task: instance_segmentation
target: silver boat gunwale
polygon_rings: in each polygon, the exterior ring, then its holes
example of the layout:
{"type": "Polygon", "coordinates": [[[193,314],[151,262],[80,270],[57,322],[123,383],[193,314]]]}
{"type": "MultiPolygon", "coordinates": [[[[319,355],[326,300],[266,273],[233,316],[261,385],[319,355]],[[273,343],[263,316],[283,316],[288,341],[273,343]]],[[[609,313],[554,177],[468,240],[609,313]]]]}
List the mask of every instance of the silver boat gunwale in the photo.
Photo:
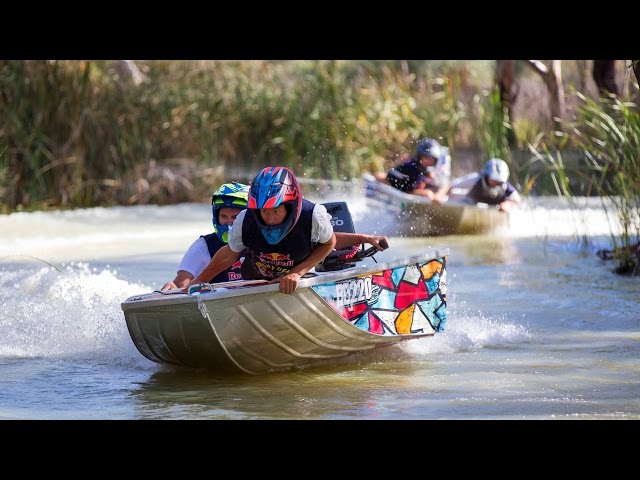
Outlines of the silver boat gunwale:
{"type": "MultiPolygon", "coordinates": [[[[220,298],[229,298],[268,292],[279,292],[279,284],[263,284],[238,288],[219,287],[210,292],[201,293],[197,295],[190,295],[182,293],[170,294],[158,297],[158,292],[135,295],[122,302],[121,306],[123,311],[133,310],[142,307],[149,307],[170,304],[181,304],[208,301],[220,298]]],[[[390,269],[400,266],[418,263],[426,260],[444,257],[449,255],[449,248],[439,248],[415,255],[395,258],[386,262],[372,263],[332,272],[313,272],[314,276],[301,279],[297,289],[302,289],[316,285],[333,282],[390,269]]]]}

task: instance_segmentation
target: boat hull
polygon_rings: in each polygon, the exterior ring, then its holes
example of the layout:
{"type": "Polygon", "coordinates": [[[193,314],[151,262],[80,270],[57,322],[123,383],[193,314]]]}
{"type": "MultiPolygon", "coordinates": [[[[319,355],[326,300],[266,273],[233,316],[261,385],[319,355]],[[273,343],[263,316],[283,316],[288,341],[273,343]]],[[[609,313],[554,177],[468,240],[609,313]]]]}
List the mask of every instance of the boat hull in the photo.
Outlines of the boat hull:
{"type": "Polygon", "coordinates": [[[482,234],[490,233],[509,226],[509,215],[490,205],[465,203],[460,199],[453,199],[443,204],[435,204],[424,197],[408,194],[388,185],[378,182],[372,175],[364,175],[365,193],[376,212],[375,233],[393,236],[428,236],[482,234]]]}
{"type": "Polygon", "coordinates": [[[317,364],[328,364],[354,353],[430,335],[443,330],[446,319],[446,250],[435,254],[381,264],[355,267],[338,272],[323,272],[302,280],[296,292],[290,295],[279,293],[277,284],[228,288],[221,287],[207,293],[165,295],[157,293],[134,296],[121,304],[133,343],[144,356],[155,362],[206,368],[222,372],[258,374],[317,364]]]}

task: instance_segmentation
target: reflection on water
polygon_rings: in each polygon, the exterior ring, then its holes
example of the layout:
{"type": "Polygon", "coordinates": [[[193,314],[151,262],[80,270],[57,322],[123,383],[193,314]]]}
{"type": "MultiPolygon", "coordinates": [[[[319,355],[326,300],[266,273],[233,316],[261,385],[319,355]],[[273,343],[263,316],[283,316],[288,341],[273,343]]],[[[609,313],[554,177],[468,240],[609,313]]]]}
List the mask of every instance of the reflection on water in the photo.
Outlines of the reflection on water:
{"type": "Polygon", "coordinates": [[[496,265],[502,264],[507,265],[521,262],[521,257],[513,240],[514,239],[501,237],[489,237],[486,241],[480,242],[467,242],[463,251],[469,263],[473,264],[496,265]]]}
{"type": "Polygon", "coordinates": [[[411,380],[414,375],[423,374],[430,368],[420,362],[408,362],[404,353],[405,361],[378,358],[371,363],[372,358],[360,359],[363,363],[337,365],[259,376],[227,376],[213,375],[205,371],[164,368],[152,374],[146,382],[140,384],[134,395],[142,417],[241,419],[263,418],[270,419],[291,419],[350,418],[383,416],[382,412],[376,413],[375,405],[380,405],[380,397],[386,398],[397,397],[397,408],[402,410],[402,391],[415,389],[411,380]]]}

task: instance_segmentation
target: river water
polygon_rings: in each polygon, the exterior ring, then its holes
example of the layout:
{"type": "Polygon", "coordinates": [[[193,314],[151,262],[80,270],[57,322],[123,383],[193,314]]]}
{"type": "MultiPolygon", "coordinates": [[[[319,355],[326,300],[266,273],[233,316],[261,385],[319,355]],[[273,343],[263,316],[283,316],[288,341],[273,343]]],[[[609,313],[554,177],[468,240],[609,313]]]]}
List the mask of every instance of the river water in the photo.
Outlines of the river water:
{"type": "MultiPolygon", "coordinates": [[[[157,365],[139,354],[129,336],[119,303],[132,295],[157,289],[173,276],[184,251],[197,236],[211,231],[209,204],[99,208],[70,211],[17,213],[0,217],[0,419],[640,419],[640,279],[612,274],[613,265],[596,257],[595,250],[609,246],[610,222],[598,199],[579,199],[579,212],[555,197],[530,200],[512,215],[509,229],[493,235],[420,238],[390,238],[391,249],[377,255],[378,261],[448,246],[448,317],[445,333],[354,356],[338,364],[261,376],[219,376],[206,371],[157,365]]],[[[313,201],[348,200],[357,231],[375,231],[375,214],[355,187],[350,191],[309,189],[308,196],[313,201]]]]}

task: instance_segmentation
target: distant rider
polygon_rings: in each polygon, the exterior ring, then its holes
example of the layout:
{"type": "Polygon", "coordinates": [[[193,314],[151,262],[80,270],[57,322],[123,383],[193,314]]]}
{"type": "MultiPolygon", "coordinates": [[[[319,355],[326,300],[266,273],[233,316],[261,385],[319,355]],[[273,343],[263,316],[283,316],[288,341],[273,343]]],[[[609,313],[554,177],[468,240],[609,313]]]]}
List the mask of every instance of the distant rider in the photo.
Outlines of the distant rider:
{"type": "Polygon", "coordinates": [[[444,203],[450,185],[451,165],[451,159],[448,148],[442,146],[435,139],[426,138],[419,141],[416,150],[415,156],[406,159],[402,159],[400,163],[385,173],[379,173],[375,175],[377,179],[407,193],[427,197],[435,203],[444,203]]]}
{"type": "Polygon", "coordinates": [[[498,205],[500,210],[507,212],[514,208],[520,202],[521,197],[513,185],[508,182],[510,173],[507,163],[503,160],[496,158],[491,158],[485,164],[476,181],[466,195],[467,200],[474,203],[485,203],[491,205],[498,205]]]}

